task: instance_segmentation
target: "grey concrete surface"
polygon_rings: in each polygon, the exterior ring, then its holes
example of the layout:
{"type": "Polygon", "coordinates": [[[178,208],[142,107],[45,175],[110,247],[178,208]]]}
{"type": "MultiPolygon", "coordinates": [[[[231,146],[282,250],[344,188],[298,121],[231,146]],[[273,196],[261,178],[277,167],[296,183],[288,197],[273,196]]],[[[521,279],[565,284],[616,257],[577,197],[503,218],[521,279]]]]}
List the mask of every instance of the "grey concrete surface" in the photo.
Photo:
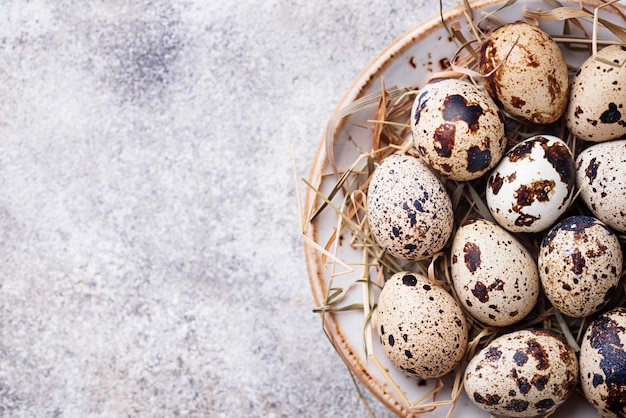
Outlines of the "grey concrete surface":
{"type": "MultiPolygon", "coordinates": [[[[0,3],[0,416],[7,417],[339,417],[367,416],[345,368],[324,337],[309,288],[298,221],[291,152],[293,146],[298,176],[306,176],[328,117],[353,79],[387,44],[421,20],[438,12],[439,2],[417,1],[189,0],[7,1],[0,3]]],[[[389,416],[384,407],[367,394],[376,416],[389,416]]]]}

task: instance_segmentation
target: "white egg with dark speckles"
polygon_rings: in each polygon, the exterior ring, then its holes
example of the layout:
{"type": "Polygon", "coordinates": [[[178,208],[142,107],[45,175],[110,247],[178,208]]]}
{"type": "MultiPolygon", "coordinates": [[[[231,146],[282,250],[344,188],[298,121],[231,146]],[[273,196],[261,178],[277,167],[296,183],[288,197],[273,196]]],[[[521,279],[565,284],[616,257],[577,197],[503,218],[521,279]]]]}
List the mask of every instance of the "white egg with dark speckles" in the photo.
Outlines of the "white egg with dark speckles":
{"type": "Polygon", "coordinates": [[[626,417],[626,308],[620,307],[611,310],[595,318],[588,327],[583,337],[580,350],[580,377],[581,387],[586,398],[597,410],[602,417],[619,418],[626,417]]]}
{"type": "Polygon", "coordinates": [[[465,352],[468,339],[468,329],[462,310],[454,298],[441,287],[432,283],[425,276],[411,272],[400,272],[393,275],[385,284],[380,294],[377,309],[374,316],[374,324],[378,332],[383,350],[394,365],[409,375],[426,379],[440,377],[452,371],[461,360],[465,352]]]}
{"type": "Polygon", "coordinates": [[[574,216],[566,218],[550,229],[541,242],[538,260],[539,273],[546,296],[559,311],[571,317],[582,318],[597,312],[606,305],[616,291],[620,280],[623,257],[619,239],[606,225],[595,218],[587,216],[574,216]]]}
{"type": "Polygon", "coordinates": [[[441,182],[421,159],[408,155],[394,154],[384,159],[376,169],[368,186],[367,205],[367,213],[369,224],[376,242],[394,256],[406,260],[422,260],[430,257],[443,248],[451,234],[453,226],[453,212],[450,197],[441,182]]]}
{"type": "Polygon", "coordinates": [[[490,413],[510,417],[531,417],[550,413],[563,403],[576,388],[578,377],[578,362],[574,350],[559,336],[551,331],[539,329],[530,329],[515,331],[498,337],[485,347],[470,360],[465,371],[464,386],[468,397],[480,408],[490,413]]]}
{"type": "Polygon", "coordinates": [[[485,219],[471,220],[457,229],[452,243],[451,254],[451,278],[459,301],[472,316],[484,324],[492,326],[508,326],[521,320],[533,309],[539,294],[539,277],[535,260],[527,249],[510,233],[498,225],[485,219]]]}
{"type": "Polygon", "coordinates": [[[626,136],[626,45],[610,45],[599,50],[596,57],[591,56],[580,66],[571,83],[569,104],[565,115],[566,125],[573,134],[579,138],[589,141],[599,142],[616,139],[626,136]]]}
{"type": "Polygon", "coordinates": [[[619,232],[626,232],[626,140],[616,140],[595,144],[580,153],[576,161],[576,173],[577,185],[581,189],[580,196],[586,205],[597,218],[619,232]]]}
{"type": "Polygon", "coordinates": [[[573,157],[567,145],[559,138],[549,135],[537,135],[519,143],[510,149],[494,169],[487,182],[486,201],[489,209],[495,220],[506,229],[513,232],[538,232],[551,227],[568,208],[572,198],[575,184],[575,170],[573,157]]]}
{"type": "Polygon", "coordinates": [[[505,151],[506,141],[504,134],[504,120],[497,106],[488,94],[471,83],[456,79],[434,81],[423,87],[413,102],[411,123],[414,142],[421,156],[434,170],[451,179],[463,181],[475,179],[481,176],[498,163],[505,151]]]}

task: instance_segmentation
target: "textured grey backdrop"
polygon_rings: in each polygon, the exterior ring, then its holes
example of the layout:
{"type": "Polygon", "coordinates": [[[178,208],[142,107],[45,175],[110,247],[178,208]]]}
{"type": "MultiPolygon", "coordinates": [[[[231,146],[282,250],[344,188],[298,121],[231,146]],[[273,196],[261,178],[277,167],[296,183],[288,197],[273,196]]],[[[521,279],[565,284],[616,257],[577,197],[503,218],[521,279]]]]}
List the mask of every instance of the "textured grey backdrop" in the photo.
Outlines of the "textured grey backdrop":
{"type": "MultiPolygon", "coordinates": [[[[346,370],[323,336],[309,289],[298,223],[290,146],[294,147],[298,175],[305,176],[328,117],[351,82],[384,46],[422,19],[438,12],[438,2],[426,0],[322,1],[80,0],[1,1],[0,11],[0,417],[263,416],[359,417],[366,415],[346,370]]],[[[378,416],[389,414],[368,396],[378,416]]]]}

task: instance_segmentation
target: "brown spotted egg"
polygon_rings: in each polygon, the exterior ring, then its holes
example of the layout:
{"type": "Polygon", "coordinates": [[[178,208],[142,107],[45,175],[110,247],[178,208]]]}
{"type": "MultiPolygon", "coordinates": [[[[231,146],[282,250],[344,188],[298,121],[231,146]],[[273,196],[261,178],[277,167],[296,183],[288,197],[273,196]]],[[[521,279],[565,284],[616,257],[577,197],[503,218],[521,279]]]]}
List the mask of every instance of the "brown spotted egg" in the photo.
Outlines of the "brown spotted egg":
{"type": "Polygon", "coordinates": [[[620,138],[626,135],[626,45],[611,45],[605,47],[598,52],[596,57],[591,56],[584,62],[574,76],[571,87],[569,103],[565,116],[566,124],[570,131],[577,137],[588,141],[599,142],[620,138]]]}
{"type": "Polygon", "coordinates": [[[486,191],[486,201],[489,209],[495,220],[506,229],[513,232],[538,232],[551,227],[567,209],[572,199],[575,183],[575,172],[573,156],[565,142],[555,136],[545,135],[537,135],[519,143],[507,152],[488,179],[486,191]]]}
{"type": "Polygon", "coordinates": [[[546,33],[536,26],[521,21],[504,25],[492,32],[482,44],[480,56],[480,69],[486,89],[497,104],[510,114],[537,124],[548,124],[557,120],[564,112],[567,106],[569,82],[567,65],[562,53],[555,41],[546,33]]]}
{"type": "Polygon", "coordinates": [[[498,108],[489,95],[471,83],[456,79],[447,79],[433,82],[424,87],[413,101],[411,124],[415,146],[424,160],[435,170],[441,174],[454,180],[464,181],[478,178],[494,166],[504,154],[506,143],[504,135],[504,120],[498,108]]]}
{"type": "Polygon", "coordinates": [[[480,408],[493,414],[511,417],[531,417],[550,413],[563,403],[576,388],[578,376],[578,362],[574,350],[568,346],[562,338],[553,332],[541,329],[530,329],[515,331],[498,337],[485,347],[471,359],[467,366],[464,377],[464,387],[469,398],[480,408]]]}
{"type": "Polygon", "coordinates": [[[462,310],[454,298],[441,287],[430,282],[425,276],[410,272],[400,272],[393,275],[385,284],[379,296],[378,305],[374,317],[374,324],[378,332],[383,350],[392,363],[409,375],[426,379],[440,377],[452,371],[461,360],[465,352],[468,339],[468,329],[462,310]]]}
{"type": "Polygon", "coordinates": [[[585,397],[597,410],[601,417],[621,418],[626,417],[626,308],[619,307],[603,314],[594,319],[585,332],[580,350],[580,382],[585,397]]]}
{"type": "Polygon", "coordinates": [[[394,154],[384,159],[374,172],[368,187],[367,204],[368,221],[376,242],[394,256],[406,260],[420,260],[430,257],[443,248],[451,234],[453,226],[453,211],[450,197],[441,182],[421,159],[408,155],[394,154]]]}
{"type": "Polygon", "coordinates": [[[533,308],[539,295],[539,277],[536,263],[529,251],[514,237],[503,228],[492,222],[483,219],[471,220],[457,229],[452,243],[451,254],[451,276],[457,297],[471,315],[485,325],[498,326],[508,326],[523,319],[533,308]]]}
{"type": "Polygon", "coordinates": [[[538,261],[540,277],[546,296],[559,311],[571,317],[581,318],[593,314],[605,306],[617,289],[620,279],[623,257],[619,239],[605,224],[590,216],[573,216],[565,219],[557,224],[546,234],[541,243],[538,261]]]}
{"type": "Polygon", "coordinates": [[[595,144],[581,152],[576,161],[576,178],[582,200],[595,216],[614,230],[624,233],[626,232],[626,140],[616,140],[595,144]]]}

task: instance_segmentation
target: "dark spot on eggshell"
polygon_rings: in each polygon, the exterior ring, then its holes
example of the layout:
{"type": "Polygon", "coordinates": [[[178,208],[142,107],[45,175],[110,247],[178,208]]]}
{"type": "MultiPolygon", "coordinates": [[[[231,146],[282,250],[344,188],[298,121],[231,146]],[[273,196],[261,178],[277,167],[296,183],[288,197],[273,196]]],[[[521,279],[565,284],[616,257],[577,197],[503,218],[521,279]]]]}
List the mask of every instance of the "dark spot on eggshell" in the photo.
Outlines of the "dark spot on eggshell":
{"type": "Polygon", "coordinates": [[[402,281],[405,286],[409,286],[412,287],[416,286],[417,282],[417,278],[413,275],[408,274],[403,276],[402,281]]]}
{"type": "Polygon", "coordinates": [[[444,102],[442,115],[444,119],[449,122],[463,121],[468,124],[468,129],[472,132],[478,131],[479,126],[479,117],[483,114],[483,110],[481,106],[476,104],[472,105],[469,105],[464,96],[457,94],[447,96],[444,102]]]}
{"type": "Polygon", "coordinates": [[[513,193],[517,203],[513,206],[513,210],[518,213],[521,213],[523,207],[530,206],[536,201],[543,202],[549,201],[552,190],[555,188],[556,184],[552,179],[533,180],[530,184],[523,184],[513,193]]]}
{"type": "Polygon", "coordinates": [[[579,249],[575,248],[571,255],[572,264],[571,271],[575,274],[579,275],[583,273],[584,268],[586,264],[584,256],[581,254],[579,249]]]}
{"type": "Polygon", "coordinates": [[[621,118],[621,114],[618,110],[617,105],[614,103],[609,103],[609,107],[608,110],[604,111],[600,117],[600,119],[602,123],[611,124],[618,122],[621,118]]]}
{"type": "Polygon", "coordinates": [[[530,384],[531,383],[538,391],[543,391],[549,381],[549,376],[547,375],[541,375],[537,374],[532,377],[530,384]]]}
{"type": "Polygon", "coordinates": [[[522,394],[526,394],[530,391],[532,387],[531,385],[526,378],[521,377],[517,377],[516,382],[517,382],[517,386],[519,390],[522,394]]]}
{"type": "Polygon", "coordinates": [[[513,359],[518,366],[522,366],[527,362],[528,358],[527,354],[520,350],[517,350],[513,357],[513,359]]]}
{"type": "Polygon", "coordinates": [[[518,399],[513,399],[509,401],[509,403],[503,407],[507,410],[508,410],[520,413],[526,411],[529,405],[529,402],[524,400],[518,399]]]}
{"type": "Polygon", "coordinates": [[[530,226],[536,221],[540,218],[538,217],[533,215],[521,213],[515,220],[514,223],[517,226],[526,226],[526,227],[530,226]]]}
{"type": "Polygon", "coordinates": [[[470,242],[466,242],[463,249],[464,253],[464,261],[466,266],[471,273],[473,273],[480,267],[481,261],[481,254],[480,247],[474,243],[470,242]]]}
{"type": "Polygon", "coordinates": [[[573,158],[567,146],[560,142],[549,143],[547,139],[543,138],[541,145],[544,150],[544,154],[546,159],[560,176],[562,182],[567,185],[568,190],[573,188],[575,180],[575,170],[573,158]]]}
{"type": "Polygon", "coordinates": [[[594,387],[596,387],[604,383],[604,379],[602,375],[595,373],[593,376],[593,378],[592,383],[594,387]]]}
{"type": "Polygon", "coordinates": [[[395,343],[395,339],[393,335],[390,334],[388,338],[388,341],[389,345],[393,347],[395,343]]]}
{"type": "Polygon", "coordinates": [[[532,154],[532,150],[536,141],[530,141],[522,142],[520,143],[510,150],[507,156],[510,162],[516,162],[523,159],[528,158],[530,159],[530,155],[532,154]]]}
{"type": "Polygon", "coordinates": [[[504,182],[504,178],[499,174],[501,173],[495,173],[495,175],[491,176],[489,179],[488,185],[491,189],[494,195],[497,195],[502,187],[504,182]]]}
{"type": "Polygon", "coordinates": [[[589,184],[591,185],[596,178],[598,174],[598,168],[600,164],[596,159],[594,156],[589,162],[589,164],[585,170],[585,175],[589,180],[589,184]]]}
{"type": "Polygon", "coordinates": [[[563,283],[562,287],[564,290],[571,291],[572,289],[570,285],[566,283],[563,283]]]}
{"type": "Polygon", "coordinates": [[[428,91],[426,90],[422,90],[419,96],[414,116],[414,120],[416,125],[418,124],[420,120],[421,112],[426,108],[428,100],[427,97],[428,91]]]}
{"type": "Polygon", "coordinates": [[[472,289],[472,293],[480,302],[485,303],[489,300],[489,296],[487,291],[487,287],[480,281],[478,281],[475,285],[473,291],[472,289]]]}
{"type": "Polygon", "coordinates": [[[547,398],[536,402],[535,404],[535,408],[541,413],[542,413],[551,408],[555,405],[555,401],[553,399],[547,398]]]}
{"type": "Polygon", "coordinates": [[[454,147],[456,130],[456,125],[448,123],[444,123],[436,128],[434,132],[434,142],[433,146],[438,155],[445,158],[449,158],[452,154],[452,151],[454,147]]]}
{"type": "Polygon", "coordinates": [[[532,338],[527,341],[527,347],[525,350],[526,353],[530,355],[535,359],[537,363],[536,368],[539,370],[545,370],[549,368],[549,359],[548,354],[537,340],[532,338]]]}
{"type": "Polygon", "coordinates": [[[405,350],[405,356],[409,359],[413,358],[413,357],[412,353],[408,350],[405,350]]]}
{"type": "Polygon", "coordinates": [[[492,161],[492,157],[490,149],[481,150],[478,146],[471,146],[468,151],[468,159],[467,170],[470,172],[476,172],[484,170],[488,168],[492,161]]]}
{"type": "Polygon", "coordinates": [[[580,115],[584,113],[581,107],[579,106],[577,106],[575,110],[574,115],[576,118],[580,118],[580,115]]]}
{"type": "Polygon", "coordinates": [[[525,101],[519,97],[515,96],[512,96],[510,100],[510,104],[514,107],[518,109],[521,109],[526,103],[526,101],[525,101]]]}
{"type": "Polygon", "coordinates": [[[485,358],[486,360],[491,362],[496,361],[500,359],[502,355],[502,351],[500,350],[496,347],[490,347],[485,354],[485,358]]]}
{"type": "Polygon", "coordinates": [[[474,392],[473,397],[475,402],[479,404],[483,404],[487,406],[491,406],[499,404],[500,400],[501,400],[501,396],[497,394],[486,394],[483,396],[479,393],[478,392],[474,392]]]}
{"type": "Polygon", "coordinates": [[[608,316],[601,316],[592,323],[588,337],[591,347],[598,352],[602,358],[600,361],[599,366],[606,378],[604,384],[607,393],[605,402],[607,406],[607,410],[612,412],[618,416],[622,416],[624,408],[626,408],[626,393],[623,389],[626,385],[626,355],[623,345],[620,340],[620,335],[624,334],[626,330],[613,319],[608,316]]]}

